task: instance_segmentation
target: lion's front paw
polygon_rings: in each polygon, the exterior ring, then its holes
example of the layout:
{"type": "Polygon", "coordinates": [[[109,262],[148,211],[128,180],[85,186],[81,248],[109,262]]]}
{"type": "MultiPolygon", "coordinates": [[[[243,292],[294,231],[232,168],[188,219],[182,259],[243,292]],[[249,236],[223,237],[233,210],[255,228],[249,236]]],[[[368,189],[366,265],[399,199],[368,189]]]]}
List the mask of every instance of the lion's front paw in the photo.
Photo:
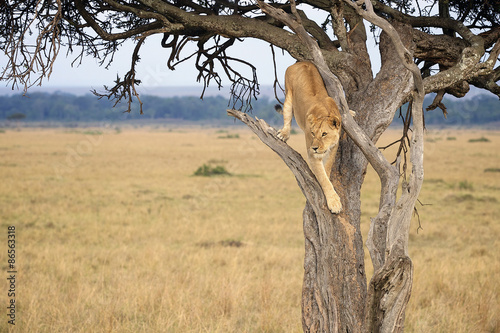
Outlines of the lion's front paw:
{"type": "Polygon", "coordinates": [[[278,138],[285,142],[289,139],[290,135],[290,131],[288,130],[282,129],[280,130],[279,130],[277,134],[278,138]]]}
{"type": "Polygon", "coordinates": [[[337,214],[340,213],[342,209],[342,205],[338,196],[339,195],[335,195],[334,197],[327,198],[327,205],[329,209],[333,214],[337,214]]]}

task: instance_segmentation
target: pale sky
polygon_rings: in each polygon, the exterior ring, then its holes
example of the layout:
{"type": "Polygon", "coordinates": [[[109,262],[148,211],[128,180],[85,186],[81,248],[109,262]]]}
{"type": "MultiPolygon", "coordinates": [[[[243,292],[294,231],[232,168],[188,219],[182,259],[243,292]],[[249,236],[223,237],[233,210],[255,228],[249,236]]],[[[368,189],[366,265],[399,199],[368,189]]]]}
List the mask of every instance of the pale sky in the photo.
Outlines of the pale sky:
{"type": "MultiPolygon", "coordinates": [[[[71,67],[71,62],[74,57],[64,58],[64,54],[60,54],[52,75],[46,85],[59,86],[69,86],[96,85],[109,84],[115,80],[117,73],[122,77],[130,67],[134,44],[130,41],[126,46],[119,50],[112,65],[108,70],[98,67],[96,59],[88,58],[79,66],[71,67]]],[[[195,57],[179,65],[175,71],[169,70],[166,64],[171,51],[160,46],[161,36],[152,36],[147,39],[140,52],[141,59],[137,66],[137,77],[142,80],[144,86],[192,86],[196,84],[197,71],[194,66],[195,57]]],[[[242,58],[257,67],[258,77],[261,84],[268,85],[274,83],[274,74],[271,49],[268,43],[254,39],[247,39],[243,42],[236,42],[228,51],[229,55],[238,58],[242,58]]],[[[284,75],[284,70],[296,61],[287,54],[283,55],[281,50],[275,48],[278,67],[278,75],[284,75]]],[[[196,49],[186,46],[184,52],[186,56],[196,49]]],[[[220,73],[224,80],[226,75],[220,73]]]]}
{"type": "MultiPolygon", "coordinates": [[[[102,92],[103,85],[112,86],[118,74],[122,78],[128,72],[135,43],[130,41],[115,54],[114,61],[108,69],[98,66],[97,60],[91,57],[86,57],[80,65],[70,65],[77,55],[72,53],[66,57],[66,49],[61,48],[50,78],[44,78],[42,87],[34,86],[29,89],[27,93],[54,88],[71,91],[73,87],[86,88],[81,90],[83,92],[95,89],[102,92]]],[[[200,95],[204,85],[196,80],[198,73],[195,67],[195,57],[177,66],[175,71],[169,70],[166,64],[171,50],[162,48],[160,43],[162,36],[150,36],[142,47],[140,54],[141,59],[136,68],[136,77],[142,81],[140,87],[141,93],[150,93],[155,94],[159,87],[198,87],[199,89],[191,90],[193,95],[200,95]]],[[[274,72],[271,49],[268,43],[255,39],[248,38],[241,42],[236,42],[227,52],[231,57],[240,58],[253,64],[257,69],[258,82],[263,86],[273,85],[274,80],[274,72]]],[[[287,53],[283,54],[282,50],[275,47],[278,78],[284,87],[284,71],[296,61],[287,53]]],[[[10,94],[14,92],[5,82],[0,82],[0,94],[10,94]]],[[[231,85],[222,70],[218,72],[223,80],[223,86],[228,89],[231,85]]],[[[196,44],[190,47],[186,46],[184,52],[185,57],[194,52],[196,44]]],[[[251,78],[253,73],[244,65],[240,70],[251,78]]],[[[212,82],[209,90],[217,94],[216,83],[212,82]]],[[[5,55],[0,54],[0,64],[6,64],[5,55]]]]}
{"type": "MultiPolygon", "coordinates": [[[[43,88],[57,87],[61,89],[75,87],[102,90],[103,85],[112,86],[118,73],[121,78],[129,70],[134,43],[130,41],[116,53],[113,64],[107,69],[98,66],[97,61],[91,57],[86,57],[81,65],[72,67],[71,63],[76,56],[70,54],[66,59],[66,49],[61,49],[52,74],[48,80],[44,79],[43,88]]],[[[148,88],[169,87],[199,87],[200,93],[202,89],[202,83],[196,83],[197,71],[194,65],[195,59],[193,58],[179,65],[175,71],[171,71],[166,67],[166,62],[170,54],[170,50],[162,48],[160,44],[162,36],[158,35],[148,37],[140,52],[141,60],[137,66],[136,77],[142,80],[141,88],[142,92],[147,92],[148,88]]],[[[243,42],[237,42],[227,51],[228,55],[250,62],[257,68],[257,74],[260,84],[264,86],[272,85],[274,81],[274,72],[271,49],[269,43],[247,37],[243,42]]],[[[294,59],[286,53],[275,47],[278,78],[284,87],[284,74],[287,67],[295,63],[294,59]]],[[[369,36],[369,48],[373,50],[372,55],[374,59],[374,68],[380,67],[378,52],[375,48],[373,39],[369,36]]],[[[325,13],[308,8],[308,15],[318,22],[323,22],[325,13]]],[[[6,88],[5,81],[0,86],[0,94],[10,92],[10,85],[6,88]]],[[[186,45],[183,55],[188,55],[195,50],[195,44],[190,47],[186,45]]],[[[223,84],[227,89],[230,85],[223,72],[219,71],[223,80],[223,84]]],[[[0,57],[0,63],[5,63],[5,57],[2,53],[0,57]]],[[[38,87],[34,87],[29,91],[36,91],[38,87]]],[[[248,76],[251,77],[251,72],[247,70],[248,76]]],[[[215,81],[211,84],[215,87],[215,81]]],[[[332,34],[331,30],[327,33],[332,34]]]]}

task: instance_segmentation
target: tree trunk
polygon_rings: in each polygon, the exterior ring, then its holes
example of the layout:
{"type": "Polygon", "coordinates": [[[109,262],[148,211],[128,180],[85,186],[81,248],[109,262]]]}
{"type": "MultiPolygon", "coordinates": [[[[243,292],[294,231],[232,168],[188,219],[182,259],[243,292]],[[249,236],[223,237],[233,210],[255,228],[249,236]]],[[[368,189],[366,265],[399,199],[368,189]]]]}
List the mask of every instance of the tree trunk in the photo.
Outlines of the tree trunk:
{"type": "Polygon", "coordinates": [[[305,239],[304,277],[302,303],[303,319],[303,328],[305,332],[364,332],[366,294],[366,280],[364,264],[363,242],[360,231],[360,190],[363,178],[363,171],[366,166],[364,159],[354,161],[360,156],[349,152],[358,149],[350,139],[342,140],[339,149],[345,169],[350,171],[340,176],[339,180],[335,180],[340,175],[333,175],[335,189],[343,201],[344,211],[339,214],[331,214],[326,205],[326,201],[322,189],[308,165],[301,155],[276,136],[276,130],[262,120],[254,120],[246,114],[235,110],[228,110],[228,114],[241,120],[267,145],[281,157],[295,176],[298,184],[307,200],[303,215],[303,223],[305,239]],[[352,170],[358,175],[353,177],[352,170]],[[359,168],[352,168],[356,164],[359,168]]]}
{"type": "MultiPolygon", "coordinates": [[[[304,277],[302,302],[303,320],[303,328],[305,332],[363,332],[366,297],[366,279],[364,261],[363,242],[360,230],[360,191],[363,178],[363,172],[350,173],[341,175],[332,175],[334,186],[342,201],[343,211],[338,215],[314,213],[319,208],[307,201],[303,216],[305,242],[304,277]]],[[[339,153],[355,148],[352,141],[343,140],[337,156],[341,155],[341,164],[360,170],[353,159],[354,155],[347,156],[339,153]]]]}

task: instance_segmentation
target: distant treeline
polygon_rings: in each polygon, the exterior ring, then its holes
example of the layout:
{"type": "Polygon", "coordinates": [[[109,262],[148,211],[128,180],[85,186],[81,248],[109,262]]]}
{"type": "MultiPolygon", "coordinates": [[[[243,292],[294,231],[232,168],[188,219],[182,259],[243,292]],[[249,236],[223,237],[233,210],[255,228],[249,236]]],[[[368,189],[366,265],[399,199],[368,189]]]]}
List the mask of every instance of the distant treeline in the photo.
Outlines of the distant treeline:
{"type": "MultiPolygon", "coordinates": [[[[500,122],[500,101],[497,96],[482,94],[466,99],[447,99],[445,98],[443,102],[447,109],[447,118],[445,119],[442,112],[438,107],[434,110],[426,112],[424,110],[426,125],[450,125],[454,126],[469,125],[484,125],[496,122],[500,122]]],[[[428,96],[424,101],[424,108],[433,102],[433,96],[428,96]]]]}
{"type": "MultiPolygon", "coordinates": [[[[138,103],[134,101],[135,105],[131,113],[124,113],[126,105],[120,104],[113,108],[113,102],[106,99],[100,99],[92,95],[78,96],[60,92],[51,94],[45,93],[31,93],[27,96],[18,95],[0,96],[0,121],[10,120],[23,121],[50,121],[73,122],[98,121],[110,121],[132,119],[154,120],[163,119],[173,119],[191,121],[219,121],[229,119],[225,111],[228,107],[228,98],[219,96],[215,97],[206,97],[202,100],[197,97],[174,97],[140,96],[143,103],[143,115],[139,115],[138,103]]],[[[500,122],[500,101],[494,95],[479,95],[465,100],[445,100],[449,118],[445,119],[439,109],[425,113],[426,125],[465,125],[472,124],[481,125],[493,122],[500,122]]],[[[281,116],[274,111],[275,100],[263,97],[252,103],[253,109],[252,114],[273,124],[278,124],[281,116]]],[[[433,100],[430,95],[423,106],[429,105],[433,100]]]]}
{"type": "MultiPolygon", "coordinates": [[[[139,111],[139,103],[135,99],[130,113],[124,113],[128,106],[123,102],[113,107],[114,101],[102,99],[90,94],[81,96],[58,92],[56,93],[31,93],[26,96],[18,95],[0,96],[0,120],[8,119],[21,114],[25,115],[24,121],[66,121],[70,122],[89,121],[107,121],[133,119],[153,120],[158,119],[174,119],[195,121],[229,119],[225,111],[228,107],[228,99],[220,96],[214,97],[206,97],[202,100],[198,97],[174,97],[140,96],[143,103],[143,115],[139,111]]],[[[268,113],[274,113],[273,102],[266,98],[262,98],[252,103],[253,113],[262,115],[268,113]]]]}

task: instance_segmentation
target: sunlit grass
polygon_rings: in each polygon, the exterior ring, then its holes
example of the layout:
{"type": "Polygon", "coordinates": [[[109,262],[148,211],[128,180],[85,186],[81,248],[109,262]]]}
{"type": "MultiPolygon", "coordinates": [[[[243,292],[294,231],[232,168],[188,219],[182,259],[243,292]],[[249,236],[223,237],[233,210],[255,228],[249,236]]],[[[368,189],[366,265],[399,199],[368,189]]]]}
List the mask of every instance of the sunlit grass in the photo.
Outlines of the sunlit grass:
{"type": "MultiPolygon", "coordinates": [[[[224,130],[238,136],[236,140],[220,140],[220,129],[174,128],[164,130],[132,129],[122,126],[120,131],[97,129],[67,133],[63,130],[6,130],[0,138],[0,224],[5,238],[8,225],[16,225],[18,248],[17,332],[300,332],[303,253],[302,212],[304,200],[294,178],[282,161],[247,130],[239,127],[224,130]],[[192,177],[197,168],[206,163],[219,164],[234,175],[253,175],[249,177],[192,177]]],[[[413,292],[406,314],[406,332],[499,332],[500,230],[500,181],[496,172],[483,172],[500,166],[499,134],[492,132],[430,131],[427,135],[425,162],[426,176],[420,199],[424,206],[417,205],[422,229],[417,232],[418,220],[414,218],[410,239],[410,252],[415,268],[413,292]],[[476,137],[487,137],[489,142],[467,142],[476,137]]],[[[370,217],[376,216],[379,187],[374,171],[369,168],[363,191],[363,231],[366,236],[370,217]]],[[[291,136],[290,144],[303,152],[302,135],[291,136]]],[[[393,142],[398,133],[392,132],[383,137],[379,145],[393,142]]],[[[1,270],[6,271],[6,248],[0,251],[1,270]]],[[[0,290],[6,294],[7,279],[0,279],[0,290]]],[[[8,326],[5,318],[0,321],[0,331],[6,331],[8,326]]]]}

